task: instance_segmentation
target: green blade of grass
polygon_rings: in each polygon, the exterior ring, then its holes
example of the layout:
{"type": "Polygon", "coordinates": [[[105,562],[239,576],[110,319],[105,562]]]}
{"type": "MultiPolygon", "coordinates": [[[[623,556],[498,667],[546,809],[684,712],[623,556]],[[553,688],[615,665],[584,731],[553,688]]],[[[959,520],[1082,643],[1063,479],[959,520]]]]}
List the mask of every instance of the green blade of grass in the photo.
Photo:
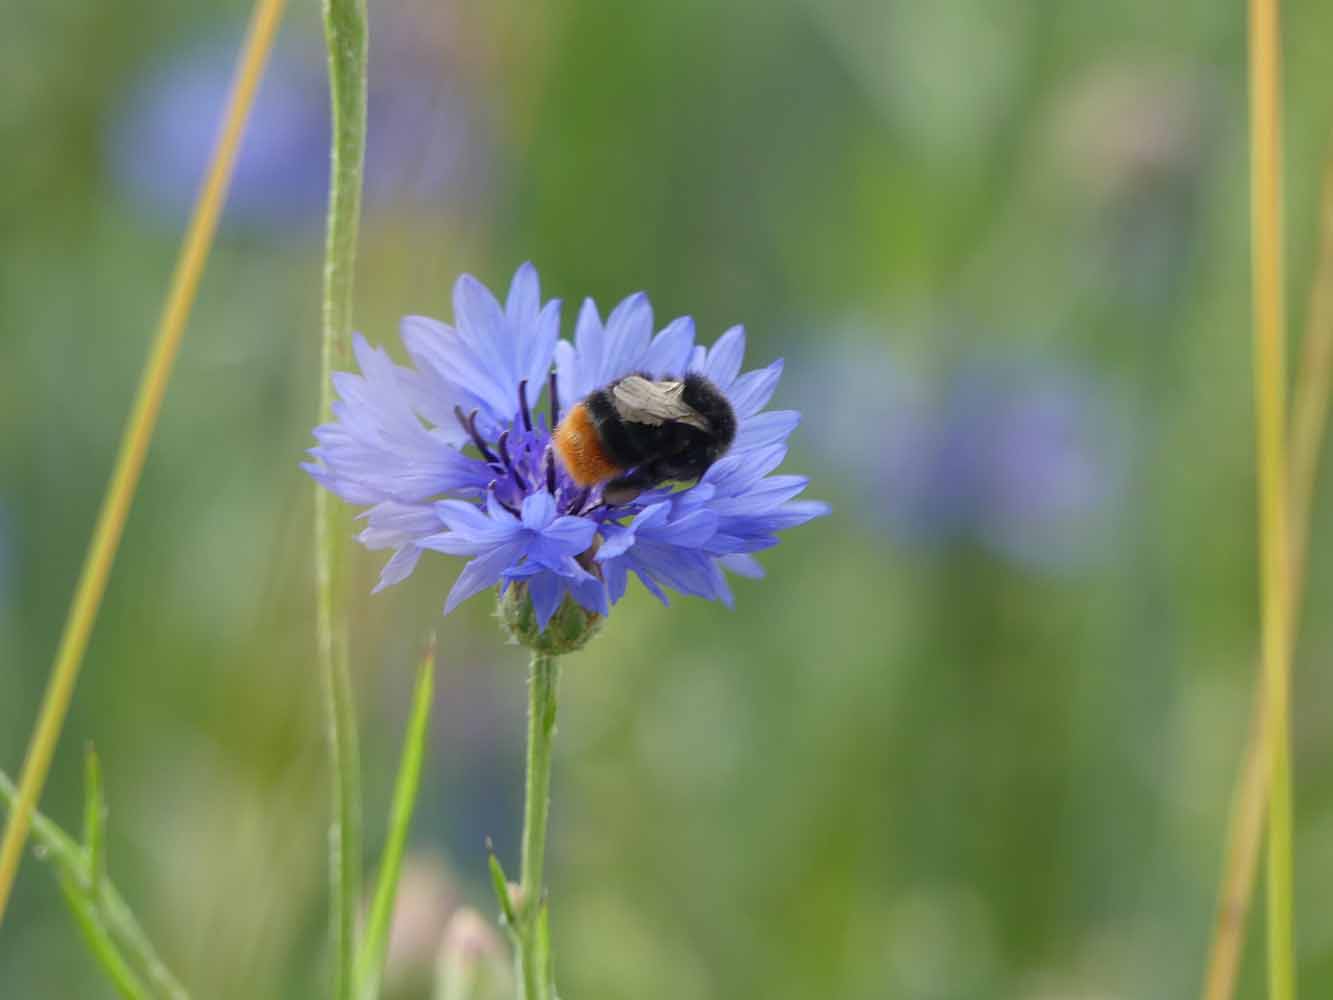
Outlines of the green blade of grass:
{"type": "Polygon", "coordinates": [[[488,837],[486,844],[486,848],[488,856],[488,868],[494,893],[499,906],[503,922],[511,932],[516,932],[518,927],[517,918],[513,905],[513,901],[508,886],[508,881],[500,862],[494,850],[492,843],[488,837]]]}
{"type": "MultiPolygon", "coordinates": [[[[172,1000],[189,1000],[188,992],[165,964],[130,908],[109,877],[103,877],[94,894],[85,889],[92,884],[89,859],[76,840],[39,812],[31,815],[31,834],[56,869],[57,876],[69,879],[72,885],[82,890],[85,898],[94,908],[99,919],[153,986],[154,994],[172,1000]]],[[[11,812],[16,808],[18,797],[17,789],[7,775],[0,771],[0,800],[11,812]]]]}
{"type": "Polygon", "coordinates": [[[420,664],[392,802],[388,835],[382,854],[375,896],[358,960],[359,995],[366,1000],[373,1000],[378,996],[404,854],[419,789],[433,694],[436,644],[433,635],[420,664]]]}
{"type": "Polygon", "coordinates": [[[149,1000],[151,995],[139,977],[129,965],[101,919],[94,904],[66,870],[58,869],[56,876],[65,902],[91,953],[118,993],[127,1000],[149,1000]]]}

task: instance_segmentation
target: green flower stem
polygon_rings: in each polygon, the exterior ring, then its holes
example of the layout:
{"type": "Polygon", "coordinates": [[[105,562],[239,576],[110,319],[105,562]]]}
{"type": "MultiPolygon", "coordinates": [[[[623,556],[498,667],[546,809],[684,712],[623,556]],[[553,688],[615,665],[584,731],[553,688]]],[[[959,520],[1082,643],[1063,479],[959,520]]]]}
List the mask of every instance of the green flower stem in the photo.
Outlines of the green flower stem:
{"type": "Polygon", "coordinates": [[[530,667],[527,769],[522,851],[521,906],[517,928],[519,976],[523,989],[521,1000],[549,1000],[552,994],[543,879],[550,791],[552,745],[556,721],[559,662],[555,656],[534,651],[530,667]]]}
{"type": "MultiPolygon", "coordinates": [[[[330,835],[331,897],[335,963],[333,996],[350,1000],[355,988],[356,918],[361,888],[361,798],[354,693],[349,669],[345,562],[350,523],[345,510],[317,486],[315,507],[318,655],[326,686],[334,819],[330,835]]],[[[366,127],[366,87],[367,61],[365,0],[325,0],[323,7],[328,48],[333,135],[322,309],[321,419],[329,420],[333,401],[332,374],[350,358],[355,261],[360,212],[366,127]]]]}

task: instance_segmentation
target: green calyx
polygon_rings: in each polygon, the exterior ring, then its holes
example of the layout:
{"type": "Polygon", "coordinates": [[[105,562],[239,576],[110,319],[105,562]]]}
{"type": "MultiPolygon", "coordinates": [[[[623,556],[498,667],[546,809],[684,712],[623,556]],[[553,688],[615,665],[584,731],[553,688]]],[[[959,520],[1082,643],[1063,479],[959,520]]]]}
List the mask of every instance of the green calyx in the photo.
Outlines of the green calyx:
{"type": "Polygon", "coordinates": [[[510,585],[498,599],[498,615],[506,631],[516,642],[544,655],[559,656],[579,650],[598,632],[604,619],[598,613],[586,611],[567,594],[543,631],[538,629],[536,616],[526,584],[510,585]]]}

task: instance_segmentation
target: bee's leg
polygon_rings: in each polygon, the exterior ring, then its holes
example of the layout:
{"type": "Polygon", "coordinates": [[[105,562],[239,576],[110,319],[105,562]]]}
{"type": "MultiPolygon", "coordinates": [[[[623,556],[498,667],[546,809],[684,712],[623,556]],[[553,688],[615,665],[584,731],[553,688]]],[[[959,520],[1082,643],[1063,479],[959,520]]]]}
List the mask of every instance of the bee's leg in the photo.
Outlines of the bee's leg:
{"type": "Polygon", "coordinates": [[[633,470],[626,475],[609,481],[603,489],[602,502],[610,507],[629,503],[636,499],[642,492],[655,486],[663,480],[654,463],[648,463],[633,470]]]}

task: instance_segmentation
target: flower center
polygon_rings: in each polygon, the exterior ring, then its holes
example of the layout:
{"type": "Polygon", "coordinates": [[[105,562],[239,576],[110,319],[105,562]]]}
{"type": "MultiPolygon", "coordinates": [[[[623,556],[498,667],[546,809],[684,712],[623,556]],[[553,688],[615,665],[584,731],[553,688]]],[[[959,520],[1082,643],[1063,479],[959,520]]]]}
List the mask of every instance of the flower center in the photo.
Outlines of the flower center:
{"type": "Polygon", "coordinates": [[[539,416],[535,421],[528,397],[526,378],[518,384],[518,413],[508,429],[502,431],[493,443],[482,434],[477,425],[479,409],[466,414],[460,405],[453,409],[456,418],[482,459],[495,475],[486,488],[505,509],[518,516],[524,498],[543,488],[554,497],[559,515],[584,516],[606,508],[600,505],[601,486],[581,487],[565,472],[556,458],[550,442],[551,430],[559,423],[560,411],[555,372],[548,378],[549,421],[539,416]]]}

